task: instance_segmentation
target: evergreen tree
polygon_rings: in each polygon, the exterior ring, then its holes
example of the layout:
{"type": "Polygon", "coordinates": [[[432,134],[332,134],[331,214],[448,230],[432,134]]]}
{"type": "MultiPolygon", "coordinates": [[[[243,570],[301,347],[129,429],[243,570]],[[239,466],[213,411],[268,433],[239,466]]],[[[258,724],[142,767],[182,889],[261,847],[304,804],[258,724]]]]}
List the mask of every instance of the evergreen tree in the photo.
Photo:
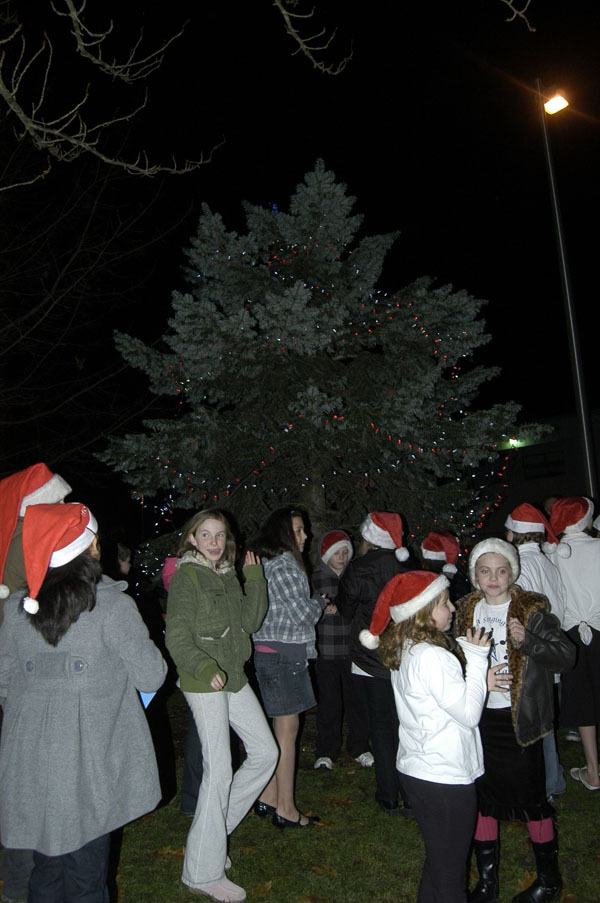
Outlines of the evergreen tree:
{"type": "Polygon", "coordinates": [[[204,206],[197,233],[186,253],[188,293],[173,292],[172,315],[161,351],[128,336],[117,335],[118,348],[129,363],[147,373],[153,393],[172,397],[170,416],[145,422],[144,433],[112,439],[103,458],[122,474],[138,496],[158,496],[174,507],[195,508],[216,504],[230,507],[246,526],[261,521],[267,511],[287,503],[304,505],[318,524],[356,523],[368,509],[400,510],[417,534],[436,525],[462,530],[476,526],[497,492],[493,474],[498,468],[498,443],[514,431],[518,408],[513,402],[478,411],[473,408],[480,386],[498,371],[474,363],[473,354],[490,340],[478,315],[484,302],[424,277],[391,297],[376,290],[385,256],[397,236],[391,234],[356,239],[362,218],[352,213],[354,200],[320,161],[295,190],[288,213],[245,204],[247,234],[228,232],[220,216],[204,206]]]}

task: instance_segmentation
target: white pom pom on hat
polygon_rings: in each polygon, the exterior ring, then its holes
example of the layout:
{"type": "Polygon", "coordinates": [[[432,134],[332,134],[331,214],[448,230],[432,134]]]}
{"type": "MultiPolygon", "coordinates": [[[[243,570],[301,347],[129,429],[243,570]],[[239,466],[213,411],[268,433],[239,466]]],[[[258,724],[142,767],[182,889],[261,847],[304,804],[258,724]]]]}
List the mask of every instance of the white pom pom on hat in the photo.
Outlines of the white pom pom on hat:
{"type": "Polygon", "coordinates": [[[368,630],[363,630],[358,634],[361,644],[370,649],[376,649],[379,645],[379,636],[386,628],[391,618],[395,623],[399,623],[411,617],[441,594],[450,585],[446,575],[438,575],[429,571],[407,571],[392,578],[385,586],[378,597],[368,630]]]}
{"type": "Polygon", "coordinates": [[[10,588],[5,584],[0,584],[0,600],[3,600],[7,598],[10,594],[10,588]]]}
{"type": "Polygon", "coordinates": [[[375,511],[370,513],[361,524],[360,533],[363,538],[377,547],[385,549],[394,549],[397,560],[401,562],[406,561],[409,556],[408,550],[403,545],[403,524],[400,515],[396,513],[375,511]]]}

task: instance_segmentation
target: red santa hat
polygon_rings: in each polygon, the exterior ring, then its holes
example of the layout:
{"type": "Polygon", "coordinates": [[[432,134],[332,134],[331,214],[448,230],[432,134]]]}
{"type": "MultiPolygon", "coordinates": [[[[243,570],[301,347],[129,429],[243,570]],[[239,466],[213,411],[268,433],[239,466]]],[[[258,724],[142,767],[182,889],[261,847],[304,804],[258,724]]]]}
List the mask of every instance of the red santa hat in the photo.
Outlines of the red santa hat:
{"type": "Polygon", "coordinates": [[[359,640],[366,648],[375,649],[379,646],[379,638],[387,626],[391,618],[397,624],[412,617],[422,608],[429,604],[449,586],[449,581],[443,574],[437,575],[428,571],[407,571],[392,578],[385,586],[379,595],[372,616],[369,629],[360,631],[359,640]]]}
{"type": "MultiPolygon", "coordinates": [[[[57,474],[53,474],[44,463],[37,463],[0,481],[0,580],[2,579],[9,549],[18,518],[23,516],[28,506],[44,503],[59,503],[71,492],[71,487],[57,474]]],[[[0,583],[0,599],[8,596],[9,590],[6,585],[0,583]]]]}
{"type": "Polygon", "coordinates": [[[424,559],[444,562],[442,570],[445,574],[453,575],[457,572],[456,563],[458,557],[460,553],[460,548],[458,540],[453,534],[448,531],[439,531],[441,532],[430,531],[422,542],[421,551],[424,559]]]}
{"type": "Polygon", "coordinates": [[[550,523],[555,534],[570,534],[583,531],[592,526],[593,512],[593,504],[587,497],[567,497],[558,499],[551,508],[550,523]]]}
{"type": "Polygon", "coordinates": [[[321,540],[319,547],[319,554],[323,563],[327,564],[335,553],[343,549],[348,549],[348,561],[353,557],[353,550],[350,537],[345,531],[339,530],[334,530],[325,534],[321,540]]]}
{"type": "Polygon", "coordinates": [[[559,542],[550,523],[543,513],[529,503],[523,503],[514,509],[508,516],[505,522],[505,527],[513,532],[518,534],[529,533],[547,533],[549,541],[553,543],[559,542]]]}
{"type": "Polygon", "coordinates": [[[506,559],[511,569],[512,575],[512,583],[516,582],[520,572],[520,566],[518,554],[516,548],[510,543],[504,540],[497,538],[490,538],[477,543],[473,548],[469,557],[469,575],[471,583],[476,589],[480,588],[476,577],[475,570],[478,559],[483,555],[488,553],[492,553],[500,555],[506,559]]]}
{"type": "Polygon", "coordinates": [[[89,547],[98,531],[98,526],[94,517],[87,507],[79,503],[47,504],[31,506],[26,509],[23,525],[23,549],[25,569],[29,594],[23,601],[24,608],[30,614],[36,614],[39,610],[39,604],[36,597],[49,569],[61,566],[74,559],[89,547]]]}
{"type": "Polygon", "coordinates": [[[371,512],[361,525],[360,532],[363,538],[377,547],[387,549],[394,549],[396,558],[400,561],[408,560],[409,554],[403,543],[403,523],[399,514],[387,512],[371,512]]]}

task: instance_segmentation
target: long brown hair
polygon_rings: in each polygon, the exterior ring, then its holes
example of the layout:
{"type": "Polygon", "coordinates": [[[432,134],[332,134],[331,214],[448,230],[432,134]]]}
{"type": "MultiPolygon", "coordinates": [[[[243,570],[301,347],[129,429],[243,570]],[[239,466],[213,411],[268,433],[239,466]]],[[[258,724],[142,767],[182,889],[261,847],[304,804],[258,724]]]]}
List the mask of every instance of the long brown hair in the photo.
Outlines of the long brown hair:
{"type": "Polygon", "coordinates": [[[466,661],[463,651],[452,635],[437,629],[432,620],[432,612],[440,600],[442,592],[429,603],[417,611],[414,616],[399,623],[391,623],[382,634],[379,649],[380,658],[385,666],[391,670],[398,670],[404,646],[408,642],[414,644],[425,642],[445,649],[457,657],[460,662],[464,672],[466,661]]]}
{"type": "Polygon", "coordinates": [[[217,563],[217,567],[220,562],[226,562],[231,566],[235,565],[236,549],[236,544],[225,512],[220,509],[203,509],[195,514],[184,526],[179,546],[177,552],[177,556],[181,557],[187,552],[191,551],[200,554],[197,549],[189,540],[190,535],[195,534],[197,530],[203,523],[209,519],[214,519],[220,522],[224,525],[226,538],[225,549],[221,559],[217,563]]]}

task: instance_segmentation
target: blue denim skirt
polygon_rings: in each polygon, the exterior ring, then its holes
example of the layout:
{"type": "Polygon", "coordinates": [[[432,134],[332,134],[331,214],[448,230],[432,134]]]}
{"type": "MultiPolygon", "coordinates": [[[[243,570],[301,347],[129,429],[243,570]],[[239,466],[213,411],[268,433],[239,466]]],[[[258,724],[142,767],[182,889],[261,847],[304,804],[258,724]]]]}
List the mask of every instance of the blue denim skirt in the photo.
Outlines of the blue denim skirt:
{"type": "Polygon", "coordinates": [[[268,653],[256,652],[254,656],[255,671],[264,708],[269,717],[298,714],[312,708],[316,703],[308,668],[307,660],[296,661],[277,653],[268,653]]]}

